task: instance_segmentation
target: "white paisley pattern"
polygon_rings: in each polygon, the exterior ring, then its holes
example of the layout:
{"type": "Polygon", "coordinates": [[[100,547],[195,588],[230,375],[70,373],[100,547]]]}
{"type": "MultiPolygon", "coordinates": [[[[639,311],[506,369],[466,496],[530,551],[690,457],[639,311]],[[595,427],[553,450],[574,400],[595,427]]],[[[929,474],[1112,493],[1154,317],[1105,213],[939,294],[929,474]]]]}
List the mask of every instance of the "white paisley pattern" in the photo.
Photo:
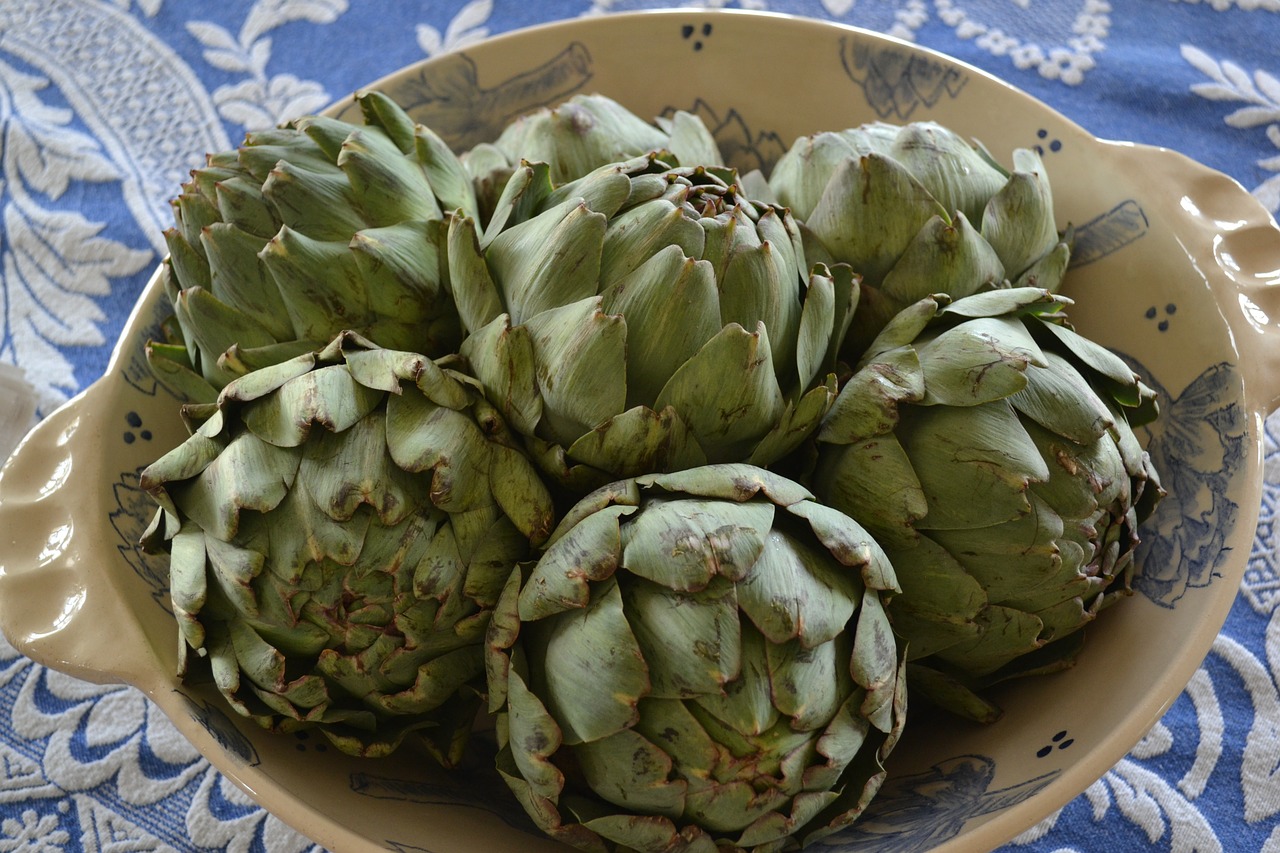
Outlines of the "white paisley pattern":
{"type": "MultiPolygon", "coordinates": [[[[391,0],[239,0],[189,5],[168,0],[1,0],[0,22],[0,362],[20,366],[39,390],[41,416],[103,373],[110,346],[165,245],[169,198],[205,152],[225,149],[245,133],[318,108],[411,61],[460,49],[510,29],[557,19],[668,5],[725,6],[809,15],[875,29],[946,52],[1006,78],[1102,135],[1168,144],[1234,176],[1273,212],[1280,204],[1280,0],[726,0],[692,3],[651,0],[448,0],[420,5],[391,0]]],[[[89,684],[36,665],[0,641],[0,853],[158,852],[319,853],[319,848],[266,813],[206,762],[144,695],[130,688],[89,684]]],[[[1126,757],[1074,801],[1012,842],[1003,853],[1089,853],[1105,842],[1110,850],[1280,853],[1280,419],[1279,414],[1266,421],[1267,482],[1253,553],[1236,607],[1207,659],[1169,712],[1126,757]]]]}

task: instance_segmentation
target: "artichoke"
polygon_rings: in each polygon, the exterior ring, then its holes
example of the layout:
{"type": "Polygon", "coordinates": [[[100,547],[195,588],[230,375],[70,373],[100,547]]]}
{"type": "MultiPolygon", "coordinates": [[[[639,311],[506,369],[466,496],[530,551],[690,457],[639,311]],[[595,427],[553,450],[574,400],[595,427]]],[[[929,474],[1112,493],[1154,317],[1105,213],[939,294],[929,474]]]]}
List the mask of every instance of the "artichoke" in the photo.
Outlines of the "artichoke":
{"type": "Polygon", "coordinates": [[[509,573],[552,529],[551,498],[493,410],[466,377],[420,355],[379,348],[346,332],[322,350],[251,372],[224,387],[217,404],[187,407],[195,428],[190,438],[142,471],[141,483],[161,505],[144,545],[170,551],[172,607],[180,630],[180,669],[187,672],[192,654],[207,660],[216,686],[235,709],[264,727],[284,731],[313,726],[351,755],[385,755],[416,731],[445,764],[456,763],[483,693],[483,638],[489,617],[509,573]]]}
{"type": "Polygon", "coordinates": [[[893,569],[872,539],[851,519],[818,503],[796,483],[751,465],[715,465],[621,481],[593,492],[567,513],[537,562],[510,576],[490,624],[488,654],[490,709],[499,712],[499,771],[533,819],[550,835],[590,851],[779,851],[812,841],[856,821],[884,779],[883,761],[899,738],[905,715],[903,664],[881,601],[895,588],[893,569]]]}
{"type": "Polygon", "coordinates": [[[699,117],[685,111],[676,111],[669,117],[658,117],[654,123],[646,122],[616,101],[600,94],[580,94],[553,108],[542,108],[511,121],[495,141],[480,143],[461,156],[474,180],[483,214],[487,217],[511,174],[525,161],[548,163],[551,181],[558,185],[578,179],[603,166],[657,151],[665,151],[679,163],[691,165],[724,165],[713,136],[699,117]]]}
{"type": "Polygon", "coordinates": [[[1156,416],[1154,395],[1118,356],[1070,329],[1061,311],[1070,300],[1032,287],[979,293],[947,304],[945,298],[925,298],[894,318],[872,344],[843,388],[816,436],[816,467],[811,486],[823,501],[855,518],[880,541],[894,566],[903,591],[889,605],[896,632],[907,642],[912,692],[965,716],[986,721],[999,716],[999,708],[982,693],[1002,679],[1069,666],[1079,650],[1084,627],[1104,608],[1129,593],[1139,526],[1161,494],[1157,474],[1132,429],[1156,416]]]}
{"type": "Polygon", "coordinates": [[[863,292],[850,341],[854,357],[896,312],[936,292],[960,298],[984,289],[1012,285],[1057,290],[1068,264],[1070,234],[1061,237],[1055,223],[1051,188],[1040,156],[1031,149],[1014,150],[1012,172],[999,165],[984,148],[933,122],[916,122],[901,126],[878,122],[838,132],[823,132],[798,139],[780,159],[767,180],[774,195],[803,224],[813,259],[849,264],[862,280],[863,292]]]}
{"type": "Polygon", "coordinates": [[[159,379],[187,398],[209,403],[227,382],[243,373],[324,345],[342,330],[354,330],[381,346],[438,357],[455,351],[463,333],[449,294],[443,257],[444,211],[477,210],[473,186],[462,163],[435,133],[418,124],[385,95],[371,91],[355,97],[368,124],[358,125],[320,116],[305,117],[272,130],[250,133],[239,150],[211,154],[172,204],[176,225],[165,233],[170,251],[162,270],[174,314],[168,341],[151,343],[148,356],[159,379]]]}
{"type": "Polygon", "coordinates": [[[848,268],[807,267],[797,227],[784,209],[744,198],[728,170],[672,166],[654,154],[602,168],[577,181],[554,187],[545,164],[526,163],[514,173],[488,230],[482,236],[470,217],[454,216],[448,236],[449,272],[463,324],[471,333],[460,348],[489,397],[516,430],[529,438],[529,450],[549,477],[580,495],[611,480],[735,460],[765,465],[783,457],[813,431],[835,394],[834,359],[858,293],[848,268]]]}

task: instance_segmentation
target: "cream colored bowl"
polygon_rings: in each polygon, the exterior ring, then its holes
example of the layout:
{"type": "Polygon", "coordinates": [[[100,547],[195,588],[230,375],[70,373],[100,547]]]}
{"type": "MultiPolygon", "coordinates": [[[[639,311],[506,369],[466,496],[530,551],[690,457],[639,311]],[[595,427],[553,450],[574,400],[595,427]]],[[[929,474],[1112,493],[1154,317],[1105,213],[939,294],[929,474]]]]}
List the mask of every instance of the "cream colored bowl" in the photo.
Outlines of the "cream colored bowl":
{"type": "MultiPolygon", "coordinates": [[[[1280,231],[1256,202],[1233,181],[1166,150],[1097,140],[1047,107],[977,70],[920,48],[848,27],[765,14],[702,10],[581,19],[514,33],[408,68],[375,84],[460,148],[488,139],[517,114],[583,92],[602,91],[647,117],[682,108],[703,116],[734,166],[766,167],[797,135],[875,120],[934,119],[984,142],[1006,162],[1012,147],[1044,144],[1059,217],[1079,229],[1075,263],[1066,287],[1078,328],[1129,357],[1162,393],[1164,417],[1146,439],[1171,496],[1146,526],[1137,595],[1101,615],[1075,670],[1015,685],[1000,696],[1008,715],[993,727],[911,726],[891,762],[890,781],[865,821],[820,845],[826,850],[987,851],[1033,825],[1085,789],[1126,753],[1177,697],[1211,646],[1236,593],[1250,550],[1260,502],[1262,418],[1275,406],[1280,380],[1280,231]]],[[[135,547],[152,507],[138,487],[138,471],[184,436],[175,401],[149,375],[142,349],[165,315],[165,299],[153,278],[126,327],[105,377],[47,419],[25,440],[0,476],[0,621],[10,642],[40,663],[92,680],[125,682],[145,691],[212,762],[279,817],[335,852],[428,848],[436,853],[560,849],[537,835],[484,763],[446,776],[409,751],[387,760],[353,760],[323,750],[316,739],[271,735],[228,715],[215,691],[175,680],[177,633],[167,608],[167,565],[135,547]]]]}

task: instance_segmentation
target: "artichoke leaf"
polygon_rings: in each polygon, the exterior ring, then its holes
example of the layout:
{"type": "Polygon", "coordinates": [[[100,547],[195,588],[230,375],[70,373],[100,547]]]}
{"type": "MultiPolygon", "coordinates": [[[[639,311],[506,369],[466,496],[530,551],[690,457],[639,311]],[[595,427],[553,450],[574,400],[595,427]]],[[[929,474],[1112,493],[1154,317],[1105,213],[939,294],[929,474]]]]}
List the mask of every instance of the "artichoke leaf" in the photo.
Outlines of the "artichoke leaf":
{"type": "Polygon", "coordinates": [[[940,216],[932,217],[915,237],[881,283],[881,292],[903,306],[937,293],[944,293],[956,300],[989,287],[998,287],[1004,279],[1004,268],[993,249],[970,224],[961,212],[949,223],[940,216]]]}
{"type": "Polygon", "coordinates": [[[980,220],[982,236],[991,244],[1003,264],[1009,278],[1016,279],[1036,261],[1052,250],[1059,240],[1053,214],[1053,200],[1049,185],[1044,175],[1044,166],[1035,153],[1027,149],[1019,149],[1014,155],[1015,169],[1004,186],[988,202],[980,220]]]}
{"type": "Polygon", "coordinates": [[[524,435],[533,435],[543,415],[543,405],[535,372],[534,345],[529,329],[524,326],[512,326],[508,315],[501,315],[463,340],[460,352],[467,360],[473,374],[483,387],[487,398],[500,412],[513,429],[524,435]]]}
{"type": "Polygon", "coordinates": [[[832,507],[813,499],[787,506],[788,512],[805,520],[819,541],[841,565],[858,570],[865,586],[871,589],[884,592],[898,590],[896,576],[887,556],[878,543],[858,522],[832,507]]]}
{"type": "Polygon", "coordinates": [[[385,420],[386,444],[384,454],[400,469],[417,473],[430,472],[430,501],[440,510],[459,514],[494,502],[490,492],[491,448],[474,419],[461,412],[434,404],[419,394],[388,395],[385,420]]]}
{"type": "Polygon", "coordinates": [[[1041,449],[1042,456],[1049,462],[1050,476],[1047,481],[1033,485],[1033,492],[1052,506],[1065,520],[1088,520],[1100,511],[1123,514],[1130,502],[1130,473],[1116,443],[1109,434],[1083,445],[1069,441],[1032,423],[1027,425],[1028,433],[1041,449]]]}
{"type": "MultiPolygon", "coordinates": [[[[538,389],[542,400],[540,434],[568,447],[578,438],[626,409],[626,344],[627,326],[624,318],[601,311],[600,297],[592,297],[543,312],[529,320],[526,326],[533,350],[538,389]]],[[[493,393],[486,381],[486,389],[493,400],[493,393]]]]}
{"type": "Polygon", "coordinates": [[[695,114],[682,110],[676,110],[670,117],[660,116],[655,121],[669,137],[665,145],[681,166],[710,165],[724,165],[724,159],[714,138],[704,122],[695,114]]]}
{"type": "MultiPolygon", "coordinates": [[[[393,715],[409,715],[442,707],[459,695],[461,690],[483,673],[483,661],[479,645],[470,645],[451,650],[418,665],[416,677],[408,680],[409,688],[391,693],[373,692],[366,700],[380,710],[393,715]]],[[[405,679],[398,674],[391,683],[405,684],[405,679]]]]}
{"type": "Polygon", "coordinates": [[[567,456],[614,477],[630,477],[653,471],[678,470],[701,466],[707,462],[704,452],[676,411],[670,407],[657,411],[645,406],[636,406],[611,418],[580,437],[567,449],[567,456]]]}
{"type": "Polygon", "coordinates": [[[969,320],[917,345],[925,391],[921,404],[964,407],[980,405],[1008,397],[1023,389],[1027,383],[1027,366],[1046,367],[1044,354],[1018,319],[992,317],[969,320]]]}
{"type": "Polygon", "coordinates": [[[854,632],[854,644],[849,666],[853,680],[866,691],[858,713],[866,718],[880,731],[890,733],[894,731],[899,712],[898,680],[900,664],[899,643],[894,634],[889,617],[879,596],[867,596],[864,600],[854,632]]]}
{"type": "Polygon", "coordinates": [[[650,690],[648,667],[625,615],[621,593],[615,580],[611,577],[592,590],[591,600],[585,608],[566,612],[526,627],[526,632],[535,634],[545,645],[541,659],[544,690],[540,691],[552,716],[560,725],[565,744],[575,744],[599,739],[634,725],[637,718],[637,704],[650,690]]]}
{"type": "Polygon", "coordinates": [[[360,329],[368,323],[370,316],[367,284],[346,242],[315,240],[285,226],[267,242],[258,254],[260,263],[274,284],[272,290],[279,294],[280,310],[289,321],[288,326],[274,333],[279,340],[299,339],[325,342],[335,333],[335,323],[339,328],[360,329]]]}
{"type": "Polygon", "coordinates": [[[226,541],[235,536],[240,525],[242,508],[268,512],[280,504],[294,484],[301,456],[297,451],[275,447],[245,432],[234,437],[222,450],[194,479],[170,485],[169,492],[175,504],[185,516],[211,535],[226,541]]]}
{"type": "Polygon", "coordinates": [[[778,506],[789,507],[799,501],[809,500],[814,496],[801,485],[769,470],[742,463],[724,463],[699,470],[684,470],[661,474],[653,474],[637,478],[636,483],[646,489],[652,487],[671,493],[681,493],[708,498],[721,498],[743,503],[761,493],[778,506]]]}
{"type": "MultiPolygon", "coordinates": [[[[314,239],[344,241],[369,224],[363,218],[350,182],[344,173],[326,161],[324,165],[304,163],[291,150],[285,159],[277,159],[263,182],[263,194],[275,207],[283,224],[314,239]]],[[[259,157],[269,152],[255,152],[259,157]]]]}
{"type": "Polygon", "coordinates": [[[251,317],[269,332],[273,340],[296,338],[281,293],[259,257],[259,253],[270,242],[224,222],[215,222],[204,228],[200,239],[210,272],[209,293],[225,305],[251,317]]]}
{"type": "Polygon", "coordinates": [[[1075,574],[1080,567],[1077,559],[1075,566],[1065,565],[1059,539],[1063,536],[1063,520],[1052,506],[1033,493],[1030,500],[1031,512],[997,527],[930,531],[929,538],[943,547],[981,584],[992,603],[1004,604],[1036,588],[1047,579],[1055,577],[1063,567],[1075,574]]]}
{"type": "MultiPolygon", "coordinates": [[[[190,614],[198,614],[203,606],[210,581],[223,598],[218,602],[229,604],[236,615],[256,620],[259,614],[259,594],[252,583],[262,572],[266,562],[263,554],[252,549],[205,536],[199,550],[201,578],[194,578],[196,553],[188,551],[174,557],[171,572],[172,601],[190,614]],[[185,573],[178,575],[180,565],[185,573]]],[[[191,536],[195,531],[194,525],[187,524],[188,530],[174,539],[173,548],[183,547],[194,550],[191,536]]],[[[315,654],[327,639],[326,634],[315,647],[305,648],[304,653],[315,654]]],[[[305,646],[306,631],[299,631],[297,639],[300,646],[305,646]]]]}
{"type": "Polygon", "coordinates": [[[716,280],[709,263],[688,258],[679,246],[671,245],[658,251],[628,275],[617,280],[602,292],[601,309],[609,313],[622,315],[627,321],[627,372],[628,406],[651,405],[675,371],[721,329],[716,280]]]}
{"type": "Polygon", "coordinates": [[[1047,350],[1044,354],[1046,369],[1028,371],[1026,387],[1011,397],[1011,402],[1018,411],[1049,431],[1080,445],[1092,444],[1114,426],[1114,421],[1107,406],[1085,379],[1068,360],[1053,352],[1047,350]]]}
{"type": "MultiPolygon", "coordinates": [[[[982,587],[948,551],[927,536],[920,536],[908,546],[886,545],[886,551],[897,573],[903,594],[890,601],[889,610],[895,620],[907,609],[918,617],[940,621],[972,622],[987,604],[987,597],[982,587]]],[[[910,650],[913,657],[920,657],[923,652],[913,646],[910,650]]]]}
{"type": "Polygon", "coordinates": [[[724,327],[675,373],[659,394],[654,408],[672,406],[685,422],[713,463],[744,458],[750,450],[778,421],[785,409],[785,402],[772,366],[768,334],[762,323],[753,334],[734,323],[724,327]]]}
{"type": "MultiPolygon", "coordinates": [[[[861,355],[855,368],[860,369],[880,357],[884,353],[914,344],[924,330],[947,303],[944,297],[937,295],[923,298],[903,308],[891,311],[890,315],[861,355]]],[[[874,291],[864,293],[864,297],[869,297],[874,291]]],[[[856,324],[856,315],[861,312],[861,308],[854,312],[856,324]]]]}
{"type": "MultiPolygon", "coordinates": [[[[263,324],[249,314],[220,302],[211,292],[200,287],[193,287],[182,291],[174,302],[174,311],[180,325],[189,332],[192,341],[200,352],[207,354],[222,354],[234,345],[251,348],[275,344],[277,340],[263,324]]],[[[200,359],[199,369],[202,377],[217,387],[224,386],[237,376],[217,365],[216,356],[200,359]]]]}
{"type": "Polygon", "coordinates": [[[542,203],[543,207],[552,207],[569,202],[582,204],[592,211],[611,218],[616,217],[623,208],[638,200],[649,200],[662,194],[654,191],[654,184],[665,187],[666,182],[661,176],[642,174],[658,164],[652,156],[638,156],[620,162],[610,161],[595,168],[576,179],[555,188],[542,203]],[[649,191],[642,191],[639,197],[635,193],[639,187],[647,187],[649,191]]]}
{"type": "Polygon", "coordinates": [[[385,93],[377,90],[363,90],[355,93],[354,98],[366,124],[381,129],[402,153],[409,154],[414,150],[414,139],[417,128],[412,119],[404,109],[385,93]]]}
{"type": "Polygon", "coordinates": [[[463,327],[468,332],[475,333],[504,314],[502,295],[485,261],[479,240],[478,227],[474,219],[456,214],[449,216],[446,238],[446,252],[448,276],[456,305],[463,327]]]}
{"type": "Polygon", "coordinates": [[[1030,511],[1027,494],[1031,483],[1049,479],[1049,469],[1007,400],[999,401],[961,408],[944,406],[916,407],[900,423],[898,434],[907,456],[911,459],[929,508],[928,513],[914,524],[918,530],[982,527],[1015,518],[1030,511]]]}
{"type": "Polygon", "coordinates": [[[562,744],[562,733],[548,709],[529,688],[517,672],[511,670],[506,681],[507,703],[507,732],[511,748],[510,752],[522,778],[538,796],[553,800],[557,798],[564,786],[564,776],[550,759],[562,744]]]}
{"type": "Polygon", "coordinates": [[[362,126],[352,130],[343,143],[335,162],[348,179],[355,202],[373,227],[395,224],[400,221],[441,219],[442,215],[439,203],[421,163],[406,156],[381,129],[373,126],[362,126]]]}
{"type": "MultiPolygon", "coordinates": [[[[386,396],[379,390],[361,385],[344,365],[334,364],[315,368],[283,382],[271,393],[256,399],[243,415],[244,425],[259,439],[280,447],[294,447],[303,444],[312,433],[315,424],[330,432],[343,432],[364,419],[386,396]]],[[[243,391],[253,387],[261,377],[251,373],[223,393],[229,397],[238,397],[243,391]]]]}
{"type": "Polygon", "coordinates": [[[767,533],[763,548],[752,571],[738,586],[738,597],[742,610],[771,644],[783,644],[795,639],[803,650],[809,650],[833,641],[845,628],[863,600],[860,579],[851,573],[840,573],[831,565],[828,555],[812,545],[775,529],[767,533]]]}
{"type": "Polygon", "coordinates": [[[935,705],[966,719],[981,723],[993,723],[1004,714],[999,707],[987,701],[955,677],[923,664],[913,663],[908,669],[909,689],[935,705]]]}
{"type": "Polygon", "coordinates": [[[145,468],[139,476],[139,487],[150,493],[170,511],[174,510],[171,500],[165,500],[165,484],[185,481],[197,476],[216,460],[226,444],[226,439],[218,437],[222,421],[221,415],[217,415],[205,424],[211,427],[211,435],[202,430],[194,433],[188,439],[165,453],[145,468]]]}
{"type": "Polygon", "coordinates": [[[1072,304],[1072,299],[1035,287],[1011,287],[980,292],[945,305],[939,313],[945,318],[958,318],[1007,317],[1032,315],[1046,318],[1053,322],[1065,306],[1072,304]]]}
{"type": "Polygon", "coordinates": [[[513,323],[522,323],[545,311],[596,295],[600,279],[601,253],[605,237],[607,221],[605,216],[590,210],[585,203],[572,199],[526,221],[509,227],[493,238],[485,251],[485,258],[513,323]]]}
{"type": "Polygon", "coordinates": [[[505,444],[491,443],[489,447],[490,461],[488,479],[494,500],[520,532],[536,545],[541,544],[550,533],[554,524],[554,509],[550,493],[527,456],[522,452],[505,444]]]}
{"type": "Polygon", "coordinates": [[[1044,625],[1037,616],[1017,609],[993,605],[985,609],[977,619],[982,633],[974,641],[958,643],[937,653],[938,660],[961,667],[965,672],[975,676],[989,675],[1014,659],[1038,650],[1044,643],[1042,635],[1044,625]]]}
{"type": "Polygon", "coordinates": [[[691,498],[677,501],[653,501],[630,519],[624,536],[621,565],[631,573],[677,591],[703,590],[718,575],[737,582],[749,576],[763,549],[775,515],[775,505],[766,501],[731,503],[713,499],[691,498]]]}
{"type": "Polygon", "coordinates": [[[679,207],[665,199],[659,199],[622,211],[610,221],[604,238],[598,280],[607,288],[628,277],[650,258],[665,251],[678,250],[690,258],[703,258],[706,236],[700,223],[687,217],[679,207]]]}
{"type": "Polygon", "coordinates": [[[219,218],[241,230],[263,240],[269,239],[279,230],[281,223],[272,211],[263,194],[260,185],[233,171],[228,171],[226,177],[213,183],[212,195],[215,199],[219,218]]]}
{"type": "Polygon", "coordinates": [[[702,717],[704,725],[714,720],[729,731],[708,730],[712,737],[728,745],[735,738],[752,738],[768,732],[779,721],[779,712],[773,703],[765,638],[749,624],[744,624],[741,631],[740,668],[736,678],[727,683],[724,692],[693,697],[690,701],[707,713],[702,717]]]}
{"type": "Polygon", "coordinates": [[[986,158],[970,143],[953,131],[935,122],[911,122],[894,135],[888,155],[906,167],[921,183],[949,214],[959,212],[973,221],[977,221],[991,197],[999,192],[1009,178],[1007,172],[986,158]]]}
{"type": "Polygon", "coordinates": [[[1055,339],[1059,348],[1097,374],[1098,390],[1125,407],[1140,407],[1154,394],[1140,382],[1138,377],[1122,358],[1100,344],[1077,333],[1064,325],[1056,323],[1044,323],[1038,326],[1055,339]]]}
{"type": "Polygon", "coordinates": [[[890,542],[912,541],[915,536],[910,527],[928,513],[928,504],[914,465],[903,446],[892,433],[845,445],[829,445],[824,462],[814,474],[814,488],[830,506],[855,519],[886,544],[890,542]]]}
{"type": "MultiPolygon", "coordinates": [[[[357,421],[337,435],[323,430],[304,446],[297,477],[320,511],[337,522],[352,518],[360,506],[370,506],[384,526],[395,526],[428,502],[424,483],[397,464],[388,451],[388,418],[367,417],[357,421]]],[[[431,498],[435,499],[436,489],[433,480],[431,498]]]]}
{"type": "MultiPolygon", "coordinates": [[[[360,276],[368,283],[368,304],[372,316],[402,323],[412,329],[435,313],[443,312],[449,297],[448,265],[445,256],[447,237],[454,218],[446,220],[401,222],[391,226],[364,229],[353,236],[349,247],[356,261],[360,276]]],[[[379,343],[390,348],[436,353],[456,349],[458,330],[450,327],[452,347],[446,350],[431,340],[426,347],[419,341],[385,341],[379,338],[379,343]]],[[[453,328],[459,321],[450,310],[442,322],[453,328]]]]}
{"type": "Polygon", "coordinates": [[[843,336],[845,320],[851,317],[853,296],[850,275],[846,274],[842,293],[845,298],[843,304],[837,304],[837,286],[827,267],[817,267],[809,275],[797,333],[796,367],[799,388],[808,389],[822,370],[834,368],[834,354],[838,344],[837,338],[843,336]]]}
{"type": "Polygon", "coordinates": [[[866,363],[846,381],[823,420],[818,435],[819,440],[831,444],[854,444],[891,432],[899,421],[899,405],[923,401],[925,395],[925,378],[918,351],[909,345],[885,351],[866,363]]]}
{"type": "Polygon", "coordinates": [[[878,287],[915,236],[933,216],[949,217],[947,213],[922,184],[902,165],[880,154],[871,153],[859,158],[849,158],[842,163],[831,177],[817,205],[804,221],[837,261],[848,263],[868,286],[878,287]]]}
{"type": "Polygon", "coordinates": [[[635,511],[633,507],[613,505],[603,508],[585,517],[549,545],[532,569],[519,594],[518,615],[521,621],[532,622],[572,609],[580,609],[588,606],[592,593],[591,583],[603,581],[612,576],[618,565],[622,547],[619,520],[635,511]]]}
{"type": "MultiPolygon", "coordinates": [[[[694,824],[685,823],[680,829],[667,816],[650,814],[629,810],[623,814],[609,814],[585,819],[581,826],[595,834],[600,844],[602,839],[613,842],[619,849],[641,853],[656,853],[676,849],[684,853],[719,853],[723,849],[718,847],[712,837],[694,824]]],[[[593,849],[578,841],[575,845],[581,849],[593,849]]]]}
{"type": "Polygon", "coordinates": [[[1037,287],[1053,292],[1058,291],[1069,268],[1071,251],[1069,235],[1057,243],[1053,248],[1021,273],[1013,283],[1013,287],[1037,287]]]}
{"type": "Polygon", "coordinates": [[[208,595],[205,537],[197,526],[188,522],[171,538],[169,576],[170,598],[183,640],[195,650],[204,649],[205,631],[198,617],[205,604],[208,595]]]}
{"type": "Polygon", "coordinates": [[[840,709],[843,697],[848,694],[850,678],[847,665],[849,651],[846,643],[832,639],[807,648],[800,640],[768,644],[767,656],[775,704],[779,711],[790,718],[790,728],[795,731],[810,732],[828,726],[840,709]]]}
{"type": "MultiPolygon", "coordinates": [[[[671,779],[672,761],[664,751],[633,730],[623,730],[599,740],[584,743],[574,750],[574,755],[591,790],[607,801],[632,813],[643,815],[659,815],[672,819],[680,818],[684,808],[686,784],[681,778],[671,779]]],[[[630,846],[637,845],[633,833],[628,831],[625,842],[630,846]]],[[[595,819],[590,825],[600,832],[602,819],[595,819]]]]}
{"type": "MultiPolygon", "coordinates": [[[[544,209],[544,204],[552,192],[552,187],[548,164],[544,162],[525,162],[520,163],[511,173],[503,186],[477,248],[484,249],[494,236],[502,232],[508,224],[514,224],[528,220],[539,210],[544,209]]],[[[477,147],[473,152],[484,151],[482,147],[477,147]]]]}
{"type": "Polygon", "coordinates": [[[738,676],[740,665],[738,595],[733,584],[719,577],[700,590],[686,591],[669,589],[658,584],[638,579],[621,586],[624,605],[634,634],[648,664],[652,688],[648,695],[656,699],[679,699],[721,693],[727,682],[738,676]]]}
{"type": "MultiPolygon", "coordinates": [[[[461,210],[465,216],[474,218],[479,216],[479,208],[473,183],[461,162],[444,140],[430,128],[417,123],[413,127],[413,152],[425,173],[432,191],[446,210],[461,210]]],[[[397,139],[397,143],[404,150],[404,144],[397,139]]]]}
{"type": "Polygon", "coordinates": [[[862,697],[856,692],[847,697],[818,740],[816,747],[818,754],[828,759],[824,765],[816,763],[806,768],[802,783],[805,790],[814,791],[835,789],[841,775],[866,744],[871,727],[868,720],[858,712],[857,707],[862,697]]]}
{"type": "Polygon", "coordinates": [[[873,152],[887,155],[896,127],[883,143],[877,139],[877,127],[873,125],[839,131],[826,131],[801,138],[781,156],[772,171],[769,182],[777,194],[779,202],[791,209],[794,215],[803,221],[809,219],[820,200],[831,176],[844,162],[857,159],[873,152]]]}
{"type": "Polygon", "coordinates": [[[723,767],[722,758],[724,747],[713,739],[690,709],[689,704],[682,700],[647,697],[640,702],[640,718],[634,730],[653,743],[661,745],[668,754],[679,758],[681,776],[697,783],[710,778],[723,767]]]}
{"type": "Polygon", "coordinates": [[[796,346],[802,315],[800,296],[804,289],[803,252],[792,242],[796,231],[787,213],[765,206],[753,228],[737,228],[734,232],[739,238],[719,278],[722,324],[735,323],[749,329],[762,322],[771,333],[771,350],[775,371],[781,376],[791,376],[797,364],[796,346]],[[758,240],[748,244],[741,237],[758,234],[758,240]]]}
{"type": "Polygon", "coordinates": [[[785,407],[772,429],[758,441],[747,461],[754,465],[766,466],[786,457],[817,431],[835,398],[836,379],[833,374],[828,376],[826,382],[811,389],[797,400],[786,402],[785,407]]]}

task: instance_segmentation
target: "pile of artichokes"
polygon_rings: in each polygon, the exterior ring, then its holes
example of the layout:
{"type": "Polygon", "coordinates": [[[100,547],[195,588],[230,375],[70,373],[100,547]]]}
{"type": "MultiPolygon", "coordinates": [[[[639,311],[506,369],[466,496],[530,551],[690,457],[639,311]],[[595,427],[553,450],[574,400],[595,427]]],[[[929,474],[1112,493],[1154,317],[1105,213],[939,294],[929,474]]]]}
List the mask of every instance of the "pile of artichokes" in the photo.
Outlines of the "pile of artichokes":
{"type": "Polygon", "coordinates": [[[1090,620],[1128,593],[1139,526],[1163,492],[1133,429],[1157,416],[1154,395],[1117,356],[1071,329],[1059,287],[1070,259],[1071,230],[1058,228],[1044,165],[1032,150],[1016,150],[1009,171],[983,148],[934,123],[876,124],[798,139],[768,176],[725,167],[708,128],[687,112],[646,122],[605,96],[583,96],[516,120],[500,137],[458,155],[383,94],[357,94],[363,125],[313,115],[249,137],[237,151],[212,154],[175,200],[163,278],[173,317],[147,351],[157,379],[181,398],[190,435],[141,474],[159,508],[142,544],[168,554],[182,676],[210,679],[236,712],[271,731],[316,730],[351,755],[386,756],[412,739],[448,769],[494,732],[497,772],[541,829],[591,851],[790,851],[857,821],[875,795],[907,719],[907,697],[982,722],[999,718],[992,684],[1071,665],[1090,620]]]}

